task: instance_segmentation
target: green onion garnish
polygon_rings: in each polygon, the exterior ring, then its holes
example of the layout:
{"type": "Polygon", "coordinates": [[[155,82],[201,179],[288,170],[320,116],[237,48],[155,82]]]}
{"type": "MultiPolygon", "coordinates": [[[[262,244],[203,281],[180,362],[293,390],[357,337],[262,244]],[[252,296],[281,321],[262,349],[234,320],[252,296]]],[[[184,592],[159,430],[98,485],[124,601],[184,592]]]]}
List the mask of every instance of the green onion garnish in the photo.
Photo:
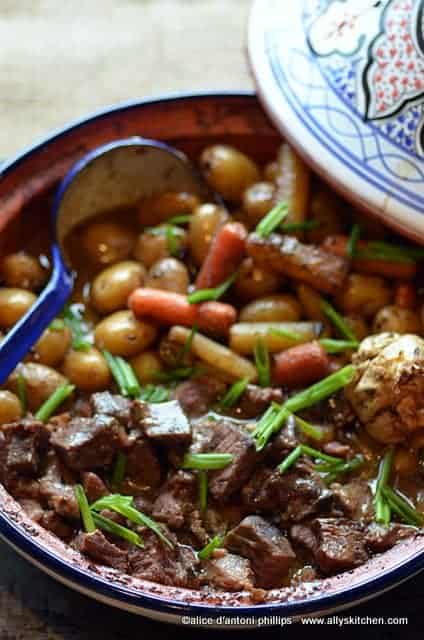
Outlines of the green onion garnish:
{"type": "Polygon", "coordinates": [[[168,390],[164,387],[148,384],[142,389],[138,399],[151,403],[160,403],[169,400],[170,394],[168,390]]]}
{"type": "Polygon", "coordinates": [[[43,422],[47,422],[48,420],[59,406],[71,395],[75,388],[75,386],[67,383],[56,389],[53,393],[40,407],[35,414],[35,418],[43,422]]]}
{"type": "Polygon", "coordinates": [[[242,395],[246,389],[249,383],[249,378],[242,378],[233,384],[227,392],[223,399],[220,401],[220,406],[225,408],[229,408],[234,406],[242,395]]]}
{"type": "Polygon", "coordinates": [[[345,338],[350,341],[355,342],[358,346],[358,341],[353,331],[349,326],[344,319],[328,301],[321,299],[321,309],[345,338]]]}
{"type": "Polygon", "coordinates": [[[126,540],[135,545],[142,548],[144,545],[143,541],[139,534],[134,531],[115,522],[105,517],[98,513],[91,513],[95,524],[98,528],[116,536],[126,540]]]}
{"type": "Polygon", "coordinates": [[[168,371],[162,372],[158,372],[155,377],[159,382],[168,383],[178,382],[184,380],[189,379],[201,372],[201,368],[198,366],[193,366],[191,367],[178,367],[174,369],[168,371]]]}
{"type": "Polygon", "coordinates": [[[341,461],[338,463],[319,464],[314,467],[318,472],[326,474],[324,478],[328,485],[338,478],[339,475],[350,473],[362,467],[365,462],[363,455],[359,455],[354,458],[345,462],[341,461]]]}
{"type": "Polygon", "coordinates": [[[278,469],[282,475],[283,474],[294,464],[302,454],[302,447],[299,445],[293,450],[291,452],[280,464],[278,467],[278,469]]]}
{"type": "Polygon", "coordinates": [[[76,484],[74,488],[74,493],[80,510],[81,518],[83,523],[84,529],[86,533],[93,533],[96,529],[96,527],[93,518],[84,489],[80,484],[76,484]]]}
{"type": "Polygon", "coordinates": [[[310,447],[306,445],[299,445],[283,460],[278,467],[278,469],[282,474],[286,472],[297,460],[301,455],[307,455],[314,459],[322,460],[333,465],[343,463],[342,459],[327,455],[316,449],[310,447]]]}
{"type": "Polygon", "coordinates": [[[207,472],[203,470],[198,472],[199,496],[199,503],[201,511],[205,512],[207,508],[208,494],[208,479],[207,472]]]}
{"type": "Polygon", "coordinates": [[[423,515],[416,510],[405,498],[401,493],[387,486],[384,486],[381,491],[383,496],[389,505],[393,512],[395,512],[406,524],[419,527],[423,524],[424,520],[423,515]]]}
{"type": "Polygon", "coordinates": [[[72,337],[72,349],[79,351],[87,351],[93,346],[88,339],[86,330],[81,311],[78,305],[69,305],[64,308],[63,313],[64,321],[71,331],[72,337]]]}
{"type": "Polygon", "coordinates": [[[190,353],[193,340],[198,330],[197,325],[194,325],[191,330],[183,346],[182,347],[177,360],[177,367],[183,366],[187,355],[190,353]]]}
{"type": "Polygon", "coordinates": [[[214,551],[218,548],[222,546],[223,541],[223,537],[217,534],[200,550],[198,551],[197,555],[200,560],[205,560],[209,559],[214,551]]]}
{"type": "Polygon", "coordinates": [[[263,449],[272,435],[280,429],[290,414],[295,413],[312,406],[336,392],[351,382],[355,374],[355,368],[352,364],[346,366],[303,391],[290,398],[282,405],[273,405],[267,410],[258,423],[253,435],[256,441],[257,450],[263,449]]]}
{"type": "Polygon", "coordinates": [[[264,342],[260,337],[256,341],[254,351],[255,365],[257,369],[258,373],[258,380],[261,387],[269,387],[271,382],[271,372],[270,359],[269,352],[264,342]]]}
{"type": "Polygon", "coordinates": [[[119,388],[121,395],[128,396],[134,398],[138,397],[141,393],[141,389],[137,378],[132,367],[129,363],[119,356],[116,357],[104,349],[103,354],[105,358],[113,377],[119,388]]]}
{"type": "Polygon", "coordinates": [[[376,517],[375,516],[376,522],[382,523],[387,526],[389,524],[391,517],[391,509],[389,504],[384,497],[383,490],[388,484],[390,477],[392,467],[394,451],[391,446],[386,452],[382,461],[380,464],[377,480],[374,499],[374,505],[376,517]]]}
{"type": "Polygon", "coordinates": [[[142,512],[136,509],[133,505],[133,497],[116,494],[112,494],[99,499],[91,507],[92,510],[97,511],[101,511],[107,509],[114,511],[122,515],[128,520],[137,525],[145,526],[153,531],[168,547],[173,548],[173,544],[164,534],[159,524],[142,512]]]}
{"type": "Polygon", "coordinates": [[[356,257],[364,259],[377,260],[386,260],[392,262],[399,262],[412,263],[424,259],[424,250],[418,248],[397,246],[392,244],[380,241],[369,241],[365,250],[357,251],[356,257]]]}
{"type": "Polygon", "coordinates": [[[50,324],[48,328],[52,331],[61,331],[66,327],[65,322],[64,320],[60,318],[55,318],[50,324]]]}
{"type": "Polygon", "coordinates": [[[220,299],[232,285],[235,281],[238,275],[238,271],[233,274],[225,281],[220,285],[214,288],[206,289],[202,289],[195,291],[188,295],[187,299],[190,304],[195,304],[200,303],[206,301],[216,301],[220,299]]]}
{"type": "Polygon", "coordinates": [[[233,455],[229,453],[202,453],[194,454],[186,453],[181,466],[183,469],[204,471],[211,470],[219,470],[228,466],[233,460],[233,455]]]}
{"type": "Polygon", "coordinates": [[[118,452],[115,463],[112,475],[112,487],[119,489],[124,479],[126,470],[127,462],[127,457],[123,452],[118,452]]]}
{"type": "Polygon", "coordinates": [[[274,207],[260,222],[256,228],[256,232],[260,237],[265,238],[269,236],[283,221],[287,217],[289,210],[287,202],[281,202],[274,207]]]}
{"type": "Polygon", "coordinates": [[[352,229],[347,246],[347,254],[351,259],[356,255],[357,247],[361,232],[361,227],[357,224],[355,224],[352,229]]]}
{"type": "Polygon", "coordinates": [[[297,222],[291,223],[286,223],[281,225],[279,230],[283,233],[289,234],[293,232],[313,230],[320,227],[321,225],[320,221],[316,220],[308,220],[304,222],[295,223],[297,222]]]}
{"type": "Polygon", "coordinates": [[[354,350],[358,348],[358,342],[349,340],[340,340],[328,338],[324,338],[319,340],[319,344],[320,343],[327,353],[333,354],[338,353],[349,350],[354,350]]]}
{"type": "Polygon", "coordinates": [[[278,328],[270,328],[267,333],[271,335],[275,335],[275,336],[284,338],[296,341],[302,340],[302,336],[299,334],[295,332],[289,330],[278,328]]]}
{"type": "Polygon", "coordinates": [[[293,416],[297,425],[302,432],[308,437],[314,440],[321,441],[323,438],[323,434],[321,430],[308,422],[297,416],[293,416]]]}
{"type": "Polygon", "coordinates": [[[28,403],[27,402],[27,387],[25,378],[22,373],[18,373],[17,378],[17,391],[18,397],[20,402],[23,415],[26,415],[28,403]]]}
{"type": "Polygon", "coordinates": [[[169,252],[171,256],[175,257],[179,255],[179,246],[178,239],[179,235],[176,231],[176,227],[170,224],[166,224],[166,238],[169,252]]]}
{"type": "Polygon", "coordinates": [[[189,214],[180,214],[182,215],[177,215],[170,218],[166,221],[168,225],[181,225],[189,223],[193,215],[189,214]]]}

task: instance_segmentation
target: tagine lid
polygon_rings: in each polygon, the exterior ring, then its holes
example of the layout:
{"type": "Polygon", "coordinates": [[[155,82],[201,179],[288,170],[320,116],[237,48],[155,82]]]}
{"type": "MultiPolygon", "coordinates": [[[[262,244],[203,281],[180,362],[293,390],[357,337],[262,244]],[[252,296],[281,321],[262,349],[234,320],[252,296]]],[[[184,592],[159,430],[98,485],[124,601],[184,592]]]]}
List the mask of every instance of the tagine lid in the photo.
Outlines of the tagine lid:
{"type": "Polygon", "coordinates": [[[424,244],[424,1],[417,0],[255,0],[250,14],[248,36],[249,58],[260,98],[269,115],[288,140],[314,169],[337,190],[357,205],[374,213],[400,232],[424,244]]]}

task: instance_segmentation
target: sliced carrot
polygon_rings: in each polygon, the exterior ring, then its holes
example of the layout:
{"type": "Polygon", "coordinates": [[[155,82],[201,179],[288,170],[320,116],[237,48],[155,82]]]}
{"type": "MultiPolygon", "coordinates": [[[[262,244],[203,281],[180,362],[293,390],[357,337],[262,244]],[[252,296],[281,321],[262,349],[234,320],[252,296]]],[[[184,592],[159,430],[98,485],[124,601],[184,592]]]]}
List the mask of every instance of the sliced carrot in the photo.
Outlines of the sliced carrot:
{"type": "Polygon", "coordinates": [[[399,307],[410,310],[414,310],[417,306],[417,291],[416,287],[413,283],[409,282],[400,282],[396,284],[395,293],[394,304],[399,307]]]}
{"type": "Polygon", "coordinates": [[[292,388],[300,388],[316,382],[328,374],[329,366],[329,359],[327,354],[323,348],[316,340],[302,345],[298,345],[276,354],[274,358],[273,381],[278,384],[292,388]]]}
{"type": "Polygon", "coordinates": [[[221,284],[226,280],[238,269],[245,254],[247,232],[244,226],[238,222],[230,222],[223,225],[217,232],[197,277],[196,284],[196,289],[213,288],[221,284]]]}
{"type": "MultiPolygon", "coordinates": [[[[353,258],[352,263],[353,270],[360,272],[378,275],[389,278],[397,278],[407,280],[414,278],[416,274],[416,263],[394,262],[386,260],[376,260],[360,258],[353,258]]],[[[335,235],[333,236],[328,236],[321,246],[326,251],[340,257],[347,257],[347,249],[349,238],[344,235],[335,235]]],[[[358,241],[358,249],[363,250],[367,250],[367,242],[358,241]]]]}
{"type": "Polygon", "coordinates": [[[200,328],[209,333],[220,335],[225,335],[229,332],[230,328],[237,320],[237,310],[231,305],[219,302],[211,301],[197,305],[197,310],[196,323],[200,328]]]}

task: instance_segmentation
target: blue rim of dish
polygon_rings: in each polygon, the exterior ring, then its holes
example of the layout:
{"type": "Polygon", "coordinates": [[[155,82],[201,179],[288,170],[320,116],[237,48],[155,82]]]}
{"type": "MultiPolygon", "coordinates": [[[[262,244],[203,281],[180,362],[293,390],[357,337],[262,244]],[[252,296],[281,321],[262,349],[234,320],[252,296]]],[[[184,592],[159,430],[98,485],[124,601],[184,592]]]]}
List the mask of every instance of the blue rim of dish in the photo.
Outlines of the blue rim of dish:
{"type": "MultiPolygon", "coordinates": [[[[146,594],[99,577],[70,564],[32,538],[30,534],[25,532],[5,514],[0,512],[0,535],[20,552],[49,571],[52,575],[86,591],[116,602],[123,608],[127,606],[144,611],[177,617],[186,616],[205,616],[214,619],[224,616],[246,616],[255,618],[277,614],[295,617],[312,614],[320,614],[344,607],[365,600],[396,586],[424,569],[424,552],[419,551],[411,558],[371,579],[364,578],[360,583],[353,587],[338,592],[310,597],[297,601],[243,606],[218,606],[211,604],[194,604],[146,594]]],[[[166,102],[185,101],[214,98],[244,98],[256,101],[258,97],[251,91],[229,92],[210,92],[195,94],[173,94],[160,97],[152,97],[108,107],[76,121],[65,127],[55,131],[30,147],[26,149],[1,166],[0,178],[11,170],[28,156],[46,146],[61,136],[89,122],[123,111],[166,102]]]]}

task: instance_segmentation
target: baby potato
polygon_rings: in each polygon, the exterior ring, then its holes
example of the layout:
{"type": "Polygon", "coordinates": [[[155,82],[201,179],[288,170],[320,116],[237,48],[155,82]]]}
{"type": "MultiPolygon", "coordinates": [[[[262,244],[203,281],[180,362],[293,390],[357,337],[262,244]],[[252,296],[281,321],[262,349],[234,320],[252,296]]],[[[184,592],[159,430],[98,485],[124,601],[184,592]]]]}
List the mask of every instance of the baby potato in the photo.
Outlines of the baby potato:
{"type": "Polygon", "coordinates": [[[161,360],[155,351],[146,351],[141,353],[130,360],[130,363],[133,368],[138,379],[142,385],[157,382],[157,376],[163,369],[161,360]]]}
{"type": "Polygon", "coordinates": [[[279,166],[277,161],[271,161],[265,165],[263,172],[265,180],[269,182],[273,183],[276,181],[277,177],[279,174],[279,166]]]}
{"type": "Polygon", "coordinates": [[[139,208],[139,222],[144,226],[155,226],[177,215],[190,214],[200,203],[199,198],[193,194],[185,192],[167,192],[154,195],[142,201],[139,208]]]}
{"type": "Polygon", "coordinates": [[[250,186],[243,194],[243,208],[246,213],[247,221],[252,227],[257,225],[262,219],[273,207],[273,199],[275,191],[275,185],[269,182],[259,182],[250,186]]]}
{"type": "Polygon", "coordinates": [[[66,356],[63,365],[63,371],[67,378],[79,389],[83,391],[90,392],[100,391],[108,388],[111,381],[111,374],[107,362],[99,350],[93,347],[86,351],[82,351],[70,350],[66,356]]]}
{"type": "Polygon", "coordinates": [[[393,463],[394,472],[402,476],[407,476],[415,474],[417,470],[418,464],[418,459],[416,451],[415,451],[401,447],[398,447],[395,452],[394,456],[393,463]]]}
{"type": "Polygon", "coordinates": [[[135,243],[135,234],[125,226],[117,223],[109,222],[93,222],[85,227],[81,234],[81,241],[82,247],[90,261],[97,266],[108,265],[124,260],[129,256],[135,243]]]}
{"type": "Polygon", "coordinates": [[[131,357],[147,349],[156,338],[157,334],[157,328],[152,324],[144,321],[140,321],[136,319],[132,312],[128,311],[118,311],[106,317],[96,326],[94,334],[96,346],[101,350],[105,349],[109,351],[114,355],[118,355],[124,357],[131,357]]]}
{"type": "Polygon", "coordinates": [[[272,294],[278,291],[283,281],[280,276],[257,265],[248,257],[243,262],[240,268],[238,277],[233,286],[233,290],[237,297],[244,301],[249,301],[272,294]]]}
{"type": "Polygon", "coordinates": [[[348,276],[346,282],[336,299],[339,307],[347,314],[356,314],[367,317],[371,317],[390,302],[391,296],[390,288],[383,278],[376,276],[365,275],[353,273],[348,276]]]}
{"type": "Polygon", "coordinates": [[[182,262],[174,258],[170,257],[157,261],[149,270],[146,280],[146,287],[176,292],[177,293],[186,294],[190,281],[188,270],[182,262]]]}
{"type": "Polygon", "coordinates": [[[34,303],[37,297],[31,292],[24,289],[16,288],[2,288],[0,291],[0,326],[6,328],[10,328],[25,314],[34,303]]]}
{"type": "Polygon", "coordinates": [[[53,367],[59,364],[63,359],[70,346],[72,337],[70,329],[64,324],[63,328],[57,329],[49,327],[43,333],[33,349],[34,359],[42,364],[53,367]]]}
{"type": "MultiPolygon", "coordinates": [[[[150,231],[146,231],[138,236],[135,245],[133,252],[133,256],[147,268],[149,268],[157,261],[164,258],[170,257],[170,247],[166,232],[166,227],[163,227],[163,233],[158,232],[162,228],[157,227],[154,233],[150,231]]],[[[187,244],[187,231],[176,226],[173,230],[173,240],[178,252],[183,252],[187,244]]]]}
{"type": "Polygon", "coordinates": [[[294,322],[300,320],[302,311],[300,304],[294,296],[287,294],[279,294],[281,295],[266,296],[253,301],[248,304],[240,311],[239,322],[294,322]]]}
{"type": "Polygon", "coordinates": [[[380,309],[374,318],[373,327],[373,333],[392,332],[403,334],[420,334],[422,329],[419,315],[417,312],[404,308],[393,305],[389,305],[380,309]]]}
{"type": "Polygon", "coordinates": [[[50,397],[57,388],[63,385],[67,382],[66,378],[60,373],[54,369],[46,365],[32,362],[28,362],[19,364],[6,381],[6,387],[16,394],[18,387],[18,376],[21,374],[25,383],[29,411],[35,412],[43,403],[46,399],[50,397]]]}
{"type": "Polygon", "coordinates": [[[206,203],[201,205],[196,209],[191,217],[189,228],[189,235],[188,239],[191,255],[196,265],[201,266],[208,252],[209,247],[213,237],[218,228],[224,224],[228,219],[228,214],[224,208],[215,204],[210,203],[206,203]]]}
{"type": "Polygon", "coordinates": [[[357,339],[357,340],[361,341],[365,338],[371,333],[368,324],[365,319],[358,315],[351,315],[347,316],[343,316],[346,323],[352,330],[357,339]]]}
{"type": "Polygon", "coordinates": [[[92,284],[90,294],[90,300],[92,305],[99,313],[106,314],[126,307],[128,297],[133,290],[143,285],[146,273],[145,268],[137,262],[133,261],[124,261],[115,264],[107,268],[97,275],[92,284]]]}
{"type": "Polygon", "coordinates": [[[21,404],[19,398],[15,394],[10,391],[6,390],[0,390],[0,424],[7,424],[19,420],[22,416],[22,409],[21,404]]]}
{"type": "Polygon", "coordinates": [[[248,187],[260,179],[260,173],[256,164],[246,155],[233,147],[226,145],[218,144],[206,148],[202,153],[200,159],[200,166],[209,185],[225,199],[235,203],[240,203],[244,192],[248,187]]]}
{"type": "Polygon", "coordinates": [[[37,259],[23,251],[11,254],[4,257],[1,264],[1,275],[7,287],[15,287],[34,291],[39,289],[43,284],[46,278],[46,274],[37,259]]]}
{"type": "Polygon", "coordinates": [[[309,214],[311,219],[317,222],[319,226],[307,232],[307,242],[315,244],[319,244],[325,240],[329,235],[335,235],[343,232],[343,221],[346,208],[346,204],[334,191],[321,182],[318,187],[312,195],[309,214]]]}

